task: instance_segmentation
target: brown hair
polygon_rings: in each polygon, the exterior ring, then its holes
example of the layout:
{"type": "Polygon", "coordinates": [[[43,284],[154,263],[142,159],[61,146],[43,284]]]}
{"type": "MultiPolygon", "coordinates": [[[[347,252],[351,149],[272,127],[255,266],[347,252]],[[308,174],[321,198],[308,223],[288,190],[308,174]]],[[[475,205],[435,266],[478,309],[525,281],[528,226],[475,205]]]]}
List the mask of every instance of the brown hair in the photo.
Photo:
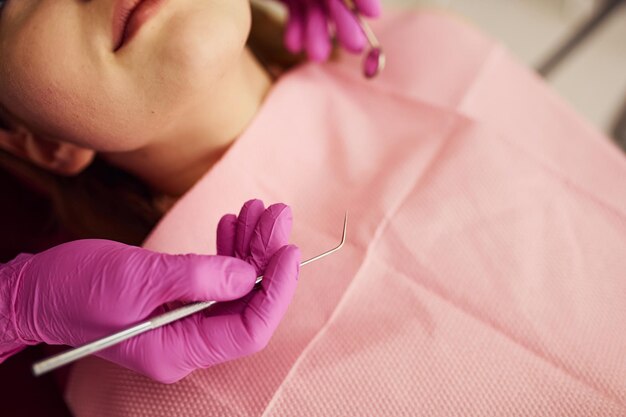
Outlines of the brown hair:
{"type": "MultiPolygon", "coordinates": [[[[54,210],[50,215],[63,231],[73,239],[88,238],[98,238],[109,239],[131,244],[139,245],[163,215],[154,203],[155,196],[147,186],[134,176],[111,165],[97,157],[90,166],[78,175],[71,177],[58,176],[0,150],[0,167],[4,168],[37,190],[42,191],[49,197],[54,210]]],[[[252,3],[252,27],[248,42],[250,49],[272,76],[276,77],[286,70],[296,65],[304,59],[302,55],[294,56],[285,50],[282,42],[283,26],[279,18],[252,3]]]]}

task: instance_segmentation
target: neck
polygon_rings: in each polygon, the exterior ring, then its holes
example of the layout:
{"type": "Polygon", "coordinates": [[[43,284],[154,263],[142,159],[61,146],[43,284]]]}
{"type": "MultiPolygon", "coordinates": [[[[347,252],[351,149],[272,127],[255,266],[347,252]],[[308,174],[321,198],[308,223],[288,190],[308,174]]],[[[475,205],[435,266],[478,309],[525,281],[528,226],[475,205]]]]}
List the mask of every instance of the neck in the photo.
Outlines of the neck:
{"type": "Polygon", "coordinates": [[[235,68],[224,77],[212,97],[212,101],[219,104],[209,109],[199,109],[196,116],[191,115],[185,124],[185,129],[166,139],[137,150],[121,153],[105,153],[101,156],[110,163],[136,175],[146,183],[156,192],[175,198],[180,196],[190,189],[221,157],[247,127],[257,112],[271,86],[271,78],[254,57],[247,47],[235,68]]]}

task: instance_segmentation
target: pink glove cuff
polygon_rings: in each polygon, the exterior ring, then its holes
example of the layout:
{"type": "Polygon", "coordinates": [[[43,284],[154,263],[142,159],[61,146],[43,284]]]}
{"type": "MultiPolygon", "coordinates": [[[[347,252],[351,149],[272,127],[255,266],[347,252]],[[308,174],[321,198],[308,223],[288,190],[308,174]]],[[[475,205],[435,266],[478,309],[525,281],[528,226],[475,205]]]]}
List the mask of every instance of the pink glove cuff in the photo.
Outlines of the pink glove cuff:
{"type": "Polygon", "coordinates": [[[24,268],[29,262],[33,255],[29,254],[21,254],[7,264],[0,265],[0,364],[9,357],[22,350],[27,346],[39,343],[39,341],[29,340],[22,338],[18,330],[15,320],[15,313],[14,309],[16,296],[22,272],[24,268]]]}

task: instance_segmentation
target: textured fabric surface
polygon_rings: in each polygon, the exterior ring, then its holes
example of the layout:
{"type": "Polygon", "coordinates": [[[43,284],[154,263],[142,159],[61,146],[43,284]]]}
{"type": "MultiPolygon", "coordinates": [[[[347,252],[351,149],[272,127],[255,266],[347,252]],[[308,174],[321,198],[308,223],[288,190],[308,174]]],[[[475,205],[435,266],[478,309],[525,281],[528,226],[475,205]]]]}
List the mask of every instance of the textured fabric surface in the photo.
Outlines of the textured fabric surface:
{"type": "Polygon", "coordinates": [[[196,372],[174,385],[162,385],[94,357],[75,364],[65,397],[76,416],[361,415],[626,415],[626,280],[626,162],[617,149],[569,109],[542,82],[519,65],[498,45],[457,20],[435,13],[393,15],[375,25],[388,55],[388,68],[381,78],[373,82],[360,79],[356,58],[344,56],[339,63],[303,66],[278,81],[254,122],[225,155],[166,216],[145,242],[146,247],[172,253],[215,252],[214,232],[219,218],[253,197],[290,204],[294,217],[292,241],[300,246],[304,260],[337,244],[344,210],[350,211],[347,244],[338,254],[302,268],[295,299],[266,349],[252,356],[196,372]]]}

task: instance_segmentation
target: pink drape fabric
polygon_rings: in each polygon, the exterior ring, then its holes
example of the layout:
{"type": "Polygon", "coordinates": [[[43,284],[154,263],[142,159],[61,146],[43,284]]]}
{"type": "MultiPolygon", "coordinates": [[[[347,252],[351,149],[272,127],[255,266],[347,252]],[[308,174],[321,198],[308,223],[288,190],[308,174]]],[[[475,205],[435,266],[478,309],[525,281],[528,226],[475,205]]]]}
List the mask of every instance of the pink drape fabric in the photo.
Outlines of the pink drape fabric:
{"type": "Polygon", "coordinates": [[[170,211],[145,242],[146,247],[172,253],[214,253],[216,224],[223,213],[234,212],[250,197],[290,204],[294,215],[293,242],[299,245],[305,259],[333,246],[340,237],[343,211],[350,210],[347,244],[338,254],[302,268],[295,298],[268,347],[256,355],[197,372],[176,384],[162,385],[94,357],[76,363],[66,390],[66,400],[77,416],[360,415],[626,415],[626,161],[623,155],[498,45],[458,20],[435,12],[396,14],[374,25],[388,53],[388,70],[374,82],[361,79],[353,56],[323,65],[307,64],[280,79],[250,127],[219,162],[170,211]]]}

